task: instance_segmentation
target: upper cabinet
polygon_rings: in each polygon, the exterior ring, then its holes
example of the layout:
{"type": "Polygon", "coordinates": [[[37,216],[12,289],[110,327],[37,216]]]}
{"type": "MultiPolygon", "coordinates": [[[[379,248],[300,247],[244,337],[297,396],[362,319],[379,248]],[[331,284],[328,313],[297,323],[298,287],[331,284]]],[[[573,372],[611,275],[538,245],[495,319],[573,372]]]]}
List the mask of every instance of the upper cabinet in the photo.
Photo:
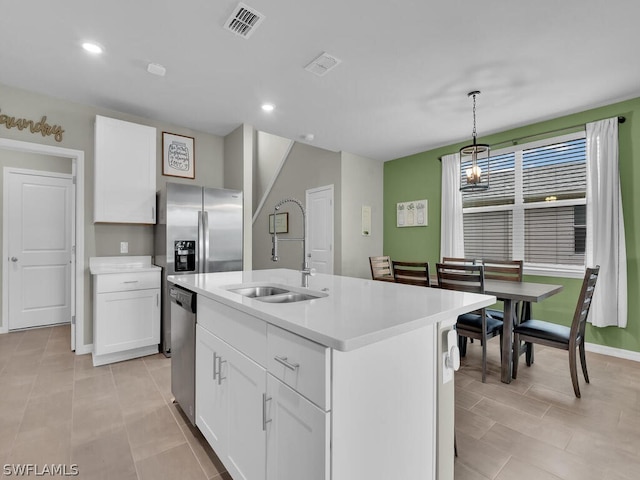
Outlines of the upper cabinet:
{"type": "Polygon", "coordinates": [[[94,222],[156,224],[156,128],[96,115],[95,131],[94,211],[94,222]]]}

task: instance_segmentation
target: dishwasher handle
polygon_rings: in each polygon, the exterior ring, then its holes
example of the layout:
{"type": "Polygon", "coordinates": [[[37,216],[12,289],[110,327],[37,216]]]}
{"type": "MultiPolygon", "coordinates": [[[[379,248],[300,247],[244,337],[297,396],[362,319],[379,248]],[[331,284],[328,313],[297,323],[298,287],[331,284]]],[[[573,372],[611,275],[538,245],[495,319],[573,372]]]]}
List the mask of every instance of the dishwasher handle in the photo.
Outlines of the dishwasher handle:
{"type": "Polygon", "coordinates": [[[182,308],[192,313],[196,313],[196,301],[197,295],[193,292],[177,286],[170,286],[169,291],[169,296],[171,301],[182,308]]]}

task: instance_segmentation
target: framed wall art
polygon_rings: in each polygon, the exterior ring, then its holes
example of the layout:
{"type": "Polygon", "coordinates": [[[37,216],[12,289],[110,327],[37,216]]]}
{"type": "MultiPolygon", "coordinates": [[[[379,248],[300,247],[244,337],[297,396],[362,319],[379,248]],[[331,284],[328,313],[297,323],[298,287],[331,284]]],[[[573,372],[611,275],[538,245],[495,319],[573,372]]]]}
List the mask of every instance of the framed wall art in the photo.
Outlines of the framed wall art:
{"type": "MultiPolygon", "coordinates": [[[[276,233],[288,233],[288,212],[284,212],[276,214],[275,219],[276,233]]],[[[272,234],[274,233],[274,214],[269,214],[269,233],[272,234]]]]}
{"type": "Polygon", "coordinates": [[[163,132],[162,137],[163,161],[163,175],[194,179],[195,177],[195,161],[194,138],[173,133],[163,132]]]}
{"type": "Polygon", "coordinates": [[[426,226],[428,225],[428,220],[427,209],[428,203],[426,199],[424,200],[420,200],[408,202],[403,202],[397,203],[397,227],[403,227],[426,226]]]}

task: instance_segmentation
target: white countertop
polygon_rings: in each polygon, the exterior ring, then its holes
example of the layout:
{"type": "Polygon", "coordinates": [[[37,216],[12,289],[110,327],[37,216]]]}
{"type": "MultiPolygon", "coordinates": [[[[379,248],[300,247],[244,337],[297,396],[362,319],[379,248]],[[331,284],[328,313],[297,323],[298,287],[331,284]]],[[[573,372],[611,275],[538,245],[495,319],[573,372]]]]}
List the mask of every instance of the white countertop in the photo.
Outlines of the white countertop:
{"type": "Polygon", "coordinates": [[[458,315],[494,304],[497,299],[493,296],[459,292],[332,275],[320,274],[310,277],[308,289],[301,287],[301,275],[299,271],[283,269],[273,269],[242,272],[228,272],[169,276],[168,280],[175,284],[244,312],[321,344],[342,351],[348,351],[434,323],[454,325],[458,315]],[[291,303],[272,304],[249,298],[226,290],[252,284],[265,284],[286,286],[290,291],[328,294],[324,298],[291,303]]]}
{"type": "Polygon", "coordinates": [[[90,273],[94,275],[126,273],[134,273],[152,271],[161,271],[161,267],[156,266],[151,264],[151,256],[113,256],[111,257],[90,257],[89,262],[90,273]]]}

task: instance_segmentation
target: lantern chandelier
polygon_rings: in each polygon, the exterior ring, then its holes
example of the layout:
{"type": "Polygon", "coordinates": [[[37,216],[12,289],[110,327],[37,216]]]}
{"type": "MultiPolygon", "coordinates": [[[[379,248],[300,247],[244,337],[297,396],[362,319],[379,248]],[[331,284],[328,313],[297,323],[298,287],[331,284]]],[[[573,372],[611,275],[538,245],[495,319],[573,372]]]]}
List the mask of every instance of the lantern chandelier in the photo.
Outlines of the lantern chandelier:
{"type": "Polygon", "coordinates": [[[473,91],[468,93],[468,96],[473,98],[473,130],[472,137],[473,143],[462,148],[459,150],[463,181],[459,190],[465,191],[484,190],[488,189],[490,172],[489,164],[490,154],[490,146],[487,144],[481,144],[477,143],[476,117],[476,96],[480,94],[480,91],[473,91]],[[466,183],[463,182],[466,176],[466,183]]]}

